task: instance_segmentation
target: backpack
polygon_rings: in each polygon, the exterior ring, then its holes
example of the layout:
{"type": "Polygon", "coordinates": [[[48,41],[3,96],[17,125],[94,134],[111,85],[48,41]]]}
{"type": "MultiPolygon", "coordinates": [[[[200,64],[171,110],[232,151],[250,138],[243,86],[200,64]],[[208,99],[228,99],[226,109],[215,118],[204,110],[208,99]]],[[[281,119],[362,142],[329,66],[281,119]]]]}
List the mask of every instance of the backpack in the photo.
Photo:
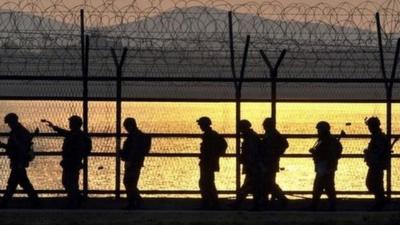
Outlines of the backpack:
{"type": "Polygon", "coordinates": [[[26,157],[28,160],[28,162],[32,162],[34,159],[36,154],[35,153],[33,145],[34,146],[33,138],[39,134],[39,130],[37,127],[32,135],[31,133],[29,148],[28,148],[26,153],[26,157]]]}
{"type": "Polygon", "coordinates": [[[92,142],[91,138],[87,135],[84,136],[83,157],[85,157],[89,156],[92,150],[92,142]]]}
{"type": "Polygon", "coordinates": [[[28,162],[32,162],[34,160],[35,156],[35,152],[33,148],[33,144],[32,142],[27,152],[26,153],[26,157],[28,160],[28,162]]]}
{"type": "Polygon", "coordinates": [[[218,134],[217,137],[217,145],[218,155],[221,156],[225,155],[228,147],[228,145],[224,137],[223,136],[218,134]]]}
{"type": "Polygon", "coordinates": [[[280,138],[280,148],[278,154],[279,152],[279,156],[282,156],[285,152],[289,146],[289,144],[286,138],[282,136],[280,138]]]}
{"type": "Polygon", "coordinates": [[[144,144],[143,148],[145,155],[148,155],[150,153],[151,147],[151,139],[152,139],[150,135],[146,134],[144,134],[143,137],[144,144]]]}

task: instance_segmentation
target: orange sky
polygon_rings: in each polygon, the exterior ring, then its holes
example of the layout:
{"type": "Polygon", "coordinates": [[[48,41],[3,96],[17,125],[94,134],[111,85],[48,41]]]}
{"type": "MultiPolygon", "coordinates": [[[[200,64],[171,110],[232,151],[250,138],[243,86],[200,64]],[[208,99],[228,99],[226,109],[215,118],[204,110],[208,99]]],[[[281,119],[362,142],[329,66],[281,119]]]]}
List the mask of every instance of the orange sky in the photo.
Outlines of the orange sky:
{"type": "MultiPolygon", "coordinates": [[[[251,8],[238,8],[234,7],[234,12],[253,13],[260,9],[258,4],[273,2],[280,2],[283,6],[295,3],[305,3],[311,5],[315,5],[319,3],[323,3],[335,6],[345,1],[355,6],[361,3],[364,3],[368,0],[0,0],[0,9],[20,10],[32,12],[44,13],[48,16],[52,16],[58,19],[56,14],[51,12],[74,13],[78,13],[82,5],[86,3],[89,6],[90,10],[86,9],[86,12],[90,12],[92,16],[91,20],[95,21],[98,15],[102,15],[101,18],[103,24],[119,23],[119,17],[114,17],[120,13],[125,13],[125,10],[129,11],[132,15],[143,16],[143,14],[150,15],[158,14],[163,11],[167,11],[176,5],[180,8],[199,5],[219,8],[224,9],[229,9],[228,5],[237,5],[247,3],[254,3],[251,8]],[[109,3],[110,7],[104,7],[104,2],[109,3]],[[149,6],[152,6],[158,10],[150,10],[149,6]],[[135,7],[126,8],[127,5],[134,5],[135,7]],[[53,7],[56,3],[58,6],[55,11],[53,7]],[[32,7],[32,5],[36,6],[40,4],[39,8],[32,7]],[[142,14],[134,14],[139,11],[144,13],[142,14]],[[21,4],[18,6],[14,6],[19,3],[21,4]],[[35,3],[30,5],[29,2],[35,3]],[[100,5],[103,7],[98,7],[100,5]]],[[[371,0],[369,1],[377,4],[389,2],[393,3],[398,11],[400,8],[400,0],[371,0]]],[[[266,6],[261,9],[267,9],[262,11],[262,14],[269,15],[274,12],[275,8],[266,6]]],[[[68,18],[64,18],[60,15],[62,21],[68,20],[68,18]]],[[[375,12],[373,11],[364,11],[372,14],[375,12]]],[[[347,10],[348,5],[341,8],[347,10]]],[[[129,17],[128,20],[133,20],[137,18],[133,19],[129,17]]],[[[392,3],[389,8],[393,7],[392,3]]],[[[367,7],[371,10],[370,6],[367,7]]]]}
{"type": "MultiPolygon", "coordinates": [[[[51,4],[51,2],[62,2],[68,6],[77,5],[81,4],[85,2],[93,4],[101,4],[105,1],[110,2],[114,2],[115,5],[121,6],[129,4],[133,2],[136,2],[141,5],[145,5],[148,4],[149,0],[0,0],[0,5],[9,2],[16,3],[21,1],[25,2],[30,1],[35,2],[39,2],[45,5],[51,4]]],[[[277,0],[284,4],[297,3],[315,4],[322,3],[327,3],[333,5],[338,4],[346,0],[277,0]]],[[[232,4],[242,4],[248,2],[252,2],[259,3],[266,2],[266,0],[214,0],[220,2],[228,2],[232,4]]],[[[183,2],[178,0],[163,0],[166,7],[173,4],[169,2],[183,2]]],[[[346,1],[356,5],[366,0],[348,0],[346,1]]],[[[372,0],[372,2],[379,3],[386,2],[389,0],[372,0]]],[[[206,2],[209,0],[195,0],[194,2],[206,2]]],[[[161,0],[150,0],[154,2],[158,2],[161,0]]],[[[184,1],[190,1],[186,0],[184,1]]]]}

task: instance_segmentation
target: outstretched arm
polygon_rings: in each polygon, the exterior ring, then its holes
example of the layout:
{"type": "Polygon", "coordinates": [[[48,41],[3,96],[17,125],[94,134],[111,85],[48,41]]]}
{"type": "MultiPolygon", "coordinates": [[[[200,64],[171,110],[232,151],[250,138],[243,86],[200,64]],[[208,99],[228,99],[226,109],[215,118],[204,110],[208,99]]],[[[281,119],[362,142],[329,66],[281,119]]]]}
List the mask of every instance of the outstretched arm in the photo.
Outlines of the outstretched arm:
{"type": "Polygon", "coordinates": [[[47,126],[51,128],[59,134],[65,136],[68,132],[68,130],[61,128],[55,125],[51,122],[47,120],[43,119],[42,118],[41,122],[46,124],[47,126]]]}

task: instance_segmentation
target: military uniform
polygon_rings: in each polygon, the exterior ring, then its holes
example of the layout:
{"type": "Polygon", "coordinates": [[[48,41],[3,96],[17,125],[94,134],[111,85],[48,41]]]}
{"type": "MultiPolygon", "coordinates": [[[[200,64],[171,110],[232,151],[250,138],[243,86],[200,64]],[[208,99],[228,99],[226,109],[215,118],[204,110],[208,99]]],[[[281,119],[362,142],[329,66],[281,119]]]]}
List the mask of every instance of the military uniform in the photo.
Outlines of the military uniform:
{"type": "Polygon", "coordinates": [[[68,207],[72,208],[76,208],[80,206],[82,199],[79,189],[79,175],[80,171],[83,167],[82,161],[85,157],[89,155],[91,148],[91,139],[86,133],[81,130],[66,130],[56,126],[52,128],[59,134],[64,136],[64,140],[62,148],[62,160],[60,164],[63,169],[62,172],[62,183],[67,193],[68,201],[69,199],[68,207]]]}
{"type": "Polygon", "coordinates": [[[6,153],[10,160],[11,173],[7,183],[6,191],[3,197],[2,207],[6,207],[11,199],[18,185],[20,185],[28,195],[33,205],[34,206],[38,206],[39,202],[38,196],[31,183],[27,175],[26,169],[29,165],[29,158],[28,151],[30,150],[32,143],[32,136],[28,130],[19,123],[18,123],[15,128],[11,130],[8,140],[7,144],[2,144],[1,148],[2,147],[6,149],[6,153]]]}
{"type": "Polygon", "coordinates": [[[368,171],[366,179],[366,185],[369,191],[374,194],[375,198],[375,209],[382,208],[385,202],[384,187],[384,170],[388,169],[390,157],[390,142],[386,136],[382,131],[377,133],[373,134],[369,143],[368,147],[365,152],[365,161],[368,167],[368,171]]]}
{"type": "Polygon", "coordinates": [[[257,133],[252,130],[247,134],[243,135],[242,150],[240,157],[240,161],[243,165],[242,173],[246,175],[242,186],[239,190],[239,196],[238,194],[237,204],[240,204],[246,197],[249,193],[253,193],[254,208],[258,209],[261,205],[262,201],[262,195],[263,174],[264,170],[260,151],[261,143],[257,133]]]}
{"type": "Polygon", "coordinates": [[[199,185],[202,198],[203,202],[203,208],[212,209],[219,207],[217,189],[216,189],[214,172],[219,171],[220,143],[222,137],[215,131],[210,129],[204,132],[202,136],[202,141],[200,149],[200,160],[199,164],[200,170],[200,176],[199,185]]]}
{"type": "Polygon", "coordinates": [[[123,181],[126,190],[130,208],[134,208],[138,207],[142,199],[139,191],[138,187],[137,187],[141,169],[143,165],[146,153],[146,138],[145,134],[138,130],[139,131],[129,133],[127,138],[124,143],[122,151],[120,152],[121,158],[125,163],[125,171],[123,181]]]}
{"type": "Polygon", "coordinates": [[[335,178],[335,173],[342,150],[342,145],[336,138],[329,134],[327,137],[321,138],[319,139],[317,144],[314,148],[312,152],[313,159],[315,164],[315,168],[316,176],[314,181],[313,190],[312,209],[316,209],[321,196],[324,190],[328,196],[329,204],[331,210],[336,210],[336,194],[334,178],[335,178]]]}
{"type": "Polygon", "coordinates": [[[267,133],[264,136],[262,140],[262,157],[264,162],[265,174],[264,172],[265,177],[264,179],[265,183],[264,188],[264,192],[272,195],[271,197],[272,201],[275,198],[282,202],[284,205],[288,201],[280,187],[276,183],[276,175],[279,171],[280,168],[279,165],[280,158],[289,145],[285,137],[284,137],[275,129],[267,133]]]}

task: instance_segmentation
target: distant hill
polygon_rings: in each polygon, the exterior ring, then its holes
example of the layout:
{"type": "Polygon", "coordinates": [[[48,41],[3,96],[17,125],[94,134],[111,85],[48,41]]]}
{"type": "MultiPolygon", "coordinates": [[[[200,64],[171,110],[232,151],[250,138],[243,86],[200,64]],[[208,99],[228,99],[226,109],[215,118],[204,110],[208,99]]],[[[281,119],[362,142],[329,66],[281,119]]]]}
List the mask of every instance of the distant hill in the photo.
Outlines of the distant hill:
{"type": "MultiPolygon", "coordinates": [[[[97,76],[115,76],[115,67],[110,52],[110,46],[119,49],[126,46],[130,49],[124,69],[124,76],[147,77],[231,78],[230,57],[228,41],[228,12],[220,9],[201,7],[176,9],[136,21],[112,26],[87,28],[87,34],[91,35],[91,44],[89,74],[97,76]]],[[[308,22],[272,20],[255,15],[234,13],[234,28],[237,72],[239,70],[246,35],[252,35],[246,77],[255,78],[265,77],[268,71],[258,52],[261,49],[266,50],[274,63],[280,50],[286,48],[288,52],[280,69],[279,77],[292,78],[381,78],[377,52],[376,33],[350,26],[333,25],[316,21],[308,22]]],[[[0,12],[0,75],[81,76],[79,26],[21,12],[0,12]]],[[[134,82],[129,84],[124,95],[140,98],[194,98],[233,99],[232,84],[190,83],[134,82]]],[[[381,86],[358,84],[328,86],[320,84],[280,84],[279,98],[298,98],[302,99],[317,98],[382,98],[381,86]]],[[[58,91],[60,95],[68,94],[80,96],[80,82],[69,82],[68,87],[60,87],[59,83],[50,82],[40,89],[41,83],[7,82],[0,91],[2,95],[12,95],[16,90],[27,95],[50,95],[58,91]]],[[[92,82],[90,92],[95,97],[113,96],[115,87],[113,82],[92,82]]],[[[245,97],[253,99],[266,98],[268,86],[253,83],[245,85],[245,97]]],[[[391,66],[394,49],[388,46],[386,56],[391,66]]]]}

